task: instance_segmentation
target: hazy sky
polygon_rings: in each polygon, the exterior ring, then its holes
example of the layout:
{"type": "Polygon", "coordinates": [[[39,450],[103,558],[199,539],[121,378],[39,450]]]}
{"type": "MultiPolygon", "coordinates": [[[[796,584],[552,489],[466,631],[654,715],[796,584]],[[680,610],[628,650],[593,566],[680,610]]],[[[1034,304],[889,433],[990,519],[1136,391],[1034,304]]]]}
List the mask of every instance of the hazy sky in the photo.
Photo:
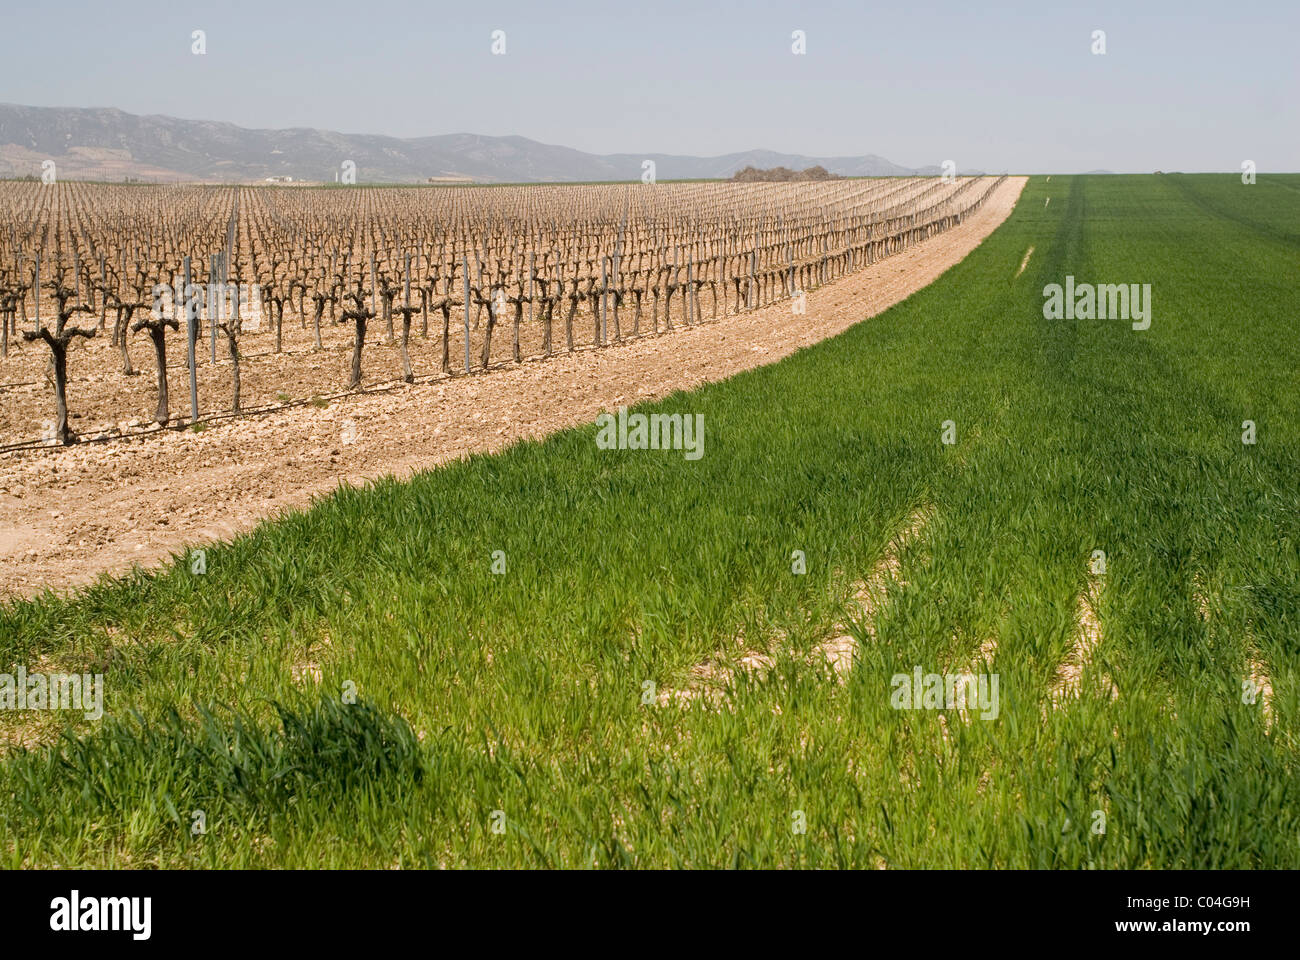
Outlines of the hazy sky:
{"type": "Polygon", "coordinates": [[[960,168],[1020,172],[1235,170],[1251,158],[1262,172],[1300,169],[1300,0],[1040,2],[741,3],[532,0],[525,2],[352,2],[129,0],[6,3],[0,101],[47,106],[102,106],[258,127],[310,126],[349,132],[415,136],[459,132],[520,136],[595,152],[719,154],[759,147],[822,156],[874,153],[910,167],[955,160],[960,168]],[[207,55],[191,54],[191,31],[206,30],[207,55]],[[1093,30],[1105,30],[1106,55],[1091,53],[1093,30]],[[806,32],[806,55],[791,53],[793,30],[806,32]],[[492,31],[505,31],[506,54],[492,55],[492,31]]]}

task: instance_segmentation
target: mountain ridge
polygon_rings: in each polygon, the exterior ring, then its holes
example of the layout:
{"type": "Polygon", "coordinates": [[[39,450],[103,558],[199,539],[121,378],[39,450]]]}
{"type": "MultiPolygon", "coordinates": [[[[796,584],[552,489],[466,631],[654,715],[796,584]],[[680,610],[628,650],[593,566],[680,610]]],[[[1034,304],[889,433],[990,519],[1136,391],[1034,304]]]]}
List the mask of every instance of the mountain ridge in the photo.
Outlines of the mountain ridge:
{"type": "Polygon", "coordinates": [[[803,168],[817,165],[842,176],[938,175],[940,167],[907,168],[877,155],[818,157],[756,149],[710,157],[655,153],[595,154],[514,135],[497,137],[463,132],[411,138],[345,133],[308,127],[247,128],[223,121],[189,120],[158,114],[132,114],[114,107],[64,108],[0,103],[0,177],[39,175],[43,161],[54,160],[59,177],[82,179],[245,182],[283,176],[310,182],[331,182],[346,160],[355,163],[357,183],[413,183],[435,178],[496,182],[552,182],[640,180],[645,160],[654,161],[657,180],[727,178],[746,166],[803,168]]]}

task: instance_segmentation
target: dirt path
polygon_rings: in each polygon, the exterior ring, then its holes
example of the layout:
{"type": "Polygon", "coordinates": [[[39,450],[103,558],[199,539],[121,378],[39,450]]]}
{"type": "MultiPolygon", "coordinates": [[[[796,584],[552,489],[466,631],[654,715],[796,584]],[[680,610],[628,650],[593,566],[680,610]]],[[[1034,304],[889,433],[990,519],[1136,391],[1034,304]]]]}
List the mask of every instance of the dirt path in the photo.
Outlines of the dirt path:
{"type": "Polygon", "coordinates": [[[496,451],[521,438],[535,438],[594,419],[602,410],[666,395],[773,362],[882,311],[925,286],[972,251],[1010,214],[1027,178],[1009,178],[967,222],[921,244],[807,294],[807,314],[793,316],[789,302],[615,346],[495,369],[488,375],[432,380],[333,400],[326,407],[298,406],[251,418],[212,423],[203,432],[169,431],[104,443],[0,455],[0,595],[29,595],[47,587],[61,589],[91,581],[101,572],[118,573],[159,562],[184,544],[228,537],[285,508],[304,506],[342,481],[356,483],[391,473],[400,476],[478,451],[496,451]]]}

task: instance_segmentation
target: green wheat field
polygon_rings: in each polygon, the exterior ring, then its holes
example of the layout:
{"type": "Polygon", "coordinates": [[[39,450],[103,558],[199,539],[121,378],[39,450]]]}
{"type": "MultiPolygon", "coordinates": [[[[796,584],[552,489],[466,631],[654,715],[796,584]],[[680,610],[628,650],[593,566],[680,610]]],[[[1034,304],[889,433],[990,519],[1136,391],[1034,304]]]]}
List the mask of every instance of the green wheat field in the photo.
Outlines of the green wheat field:
{"type": "Polygon", "coordinates": [[[0,739],[29,742],[0,756],[0,865],[11,867],[450,867],[1275,868],[1300,866],[1300,295],[1300,176],[1157,176],[1032,177],[1010,219],[956,268],[890,311],[773,365],[635,410],[703,415],[705,453],[598,450],[595,424],[365,489],[348,489],[226,544],[205,544],[206,574],[193,575],[188,555],[161,570],[0,606],[0,667],[105,674],[105,717],[0,711],[0,739]],[[891,705],[895,674],[961,672],[971,665],[1000,679],[997,717],[891,705]],[[1151,284],[1153,321],[1043,319],[1045,284],[1079,282],[1151,284]],[[857,641],[850,669],[839,672],[817,650],[846,629],[857,641]],[[894,572],[866,606],[854,595],[883,567],[894,572]],[[771,668],[753,672],[737,661],[758,650],[771,668]],[[699,680],[710,663],[709,692],[677,698],[699,680]]]}

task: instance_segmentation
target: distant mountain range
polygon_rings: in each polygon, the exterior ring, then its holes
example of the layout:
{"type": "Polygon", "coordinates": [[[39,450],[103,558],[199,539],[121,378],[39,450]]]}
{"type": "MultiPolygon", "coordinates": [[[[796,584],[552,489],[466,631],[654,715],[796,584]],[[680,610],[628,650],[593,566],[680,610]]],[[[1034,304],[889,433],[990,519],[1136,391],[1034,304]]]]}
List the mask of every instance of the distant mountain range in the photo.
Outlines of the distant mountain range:
{"type": "Polygon", "coordinates": [[[40,175],[43,161],[54,159],[59,177],[80,179],[245,182],[277,177],[330,183],[346,160],[356,164],[356,182],[424,182],[430,178],[484,182],[538,182],[640,180],[644,161],[653,160],[657,179],[727,178],[744,167],[803,169],[818,165],[843,176],[937,175],[940,167],[906,168],[879,156],[816,157],[755,150],[710,158],[651,153],[597,155],[514,136],[496,137],[462,133],[408,139],[308,129],[253,130],[221,122],[187,120],[158,115],[137,116],[112,108],[50,108],[0,104],[0,177],[40,175]]]}

